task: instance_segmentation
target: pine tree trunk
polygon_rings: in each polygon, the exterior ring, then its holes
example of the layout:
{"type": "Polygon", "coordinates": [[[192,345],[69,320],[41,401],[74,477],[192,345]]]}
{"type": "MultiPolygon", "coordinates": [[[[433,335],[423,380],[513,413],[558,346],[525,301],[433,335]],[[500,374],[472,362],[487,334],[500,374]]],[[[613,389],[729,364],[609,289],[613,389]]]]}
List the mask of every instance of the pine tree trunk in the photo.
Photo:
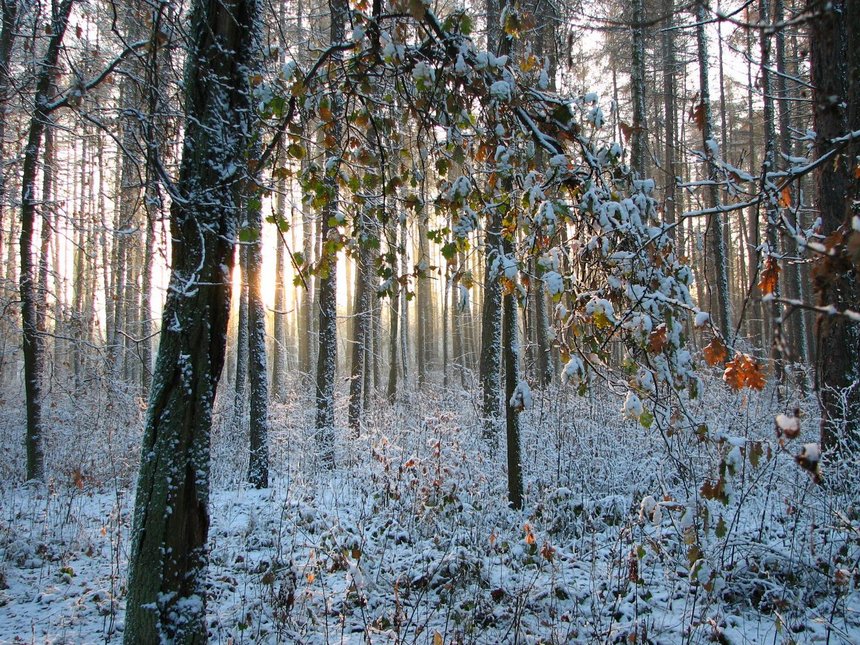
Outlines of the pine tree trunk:
{"type": "Polygon", "coordinates": [[[632,36],[632,45],[631,88],[633,107],[633,119],[631,139],[631,169],[636,177],[641,178],[646,175],[647,149],[647,131],[645,85],[645,11],[644,0],[632,0],[633,17],[632,36]]]}
{"type": "MultiPolygon", "coordinates": [[[[767,337],[767,326],[764,317],[764,311],[757,285],[758,279],[758,251],[760,244],[759,210],[757,206],[752,206],[749,211],[747,222],[748,226],[747,241],[748,264],[750,277],[750,287],[749,292],[753,300],[753,324],[748,326],[753,343],[764,345],[767,337]]],[[[747,60],[747,111],[748,147],[750,151],[750,167],[756,167],[757,161],[754,121],[754,100],[753,96],[754,82],[752,69],[753,51],[752,30],[747,30],[745,37],[747,60]]],[[[745,15],[747,20],[752,20],[748,9],[745,15]]]]}
{"type": "MultiPolygon", "coordinates": [[[[728,119],[729,107],[726,97],[726,79],[724,63],[724,43],[722,31],[722,22],[717,22],[718,62],[718,75],[720,110],[720,150],[722,158],[727,159],[729,153],[728,128],[728,119]]],[[[721,216],[723,244],[726,254],[727,296],[730,306],[730,311],[738,310],[733,297],[737,293],[735,277],[735,267],[731,253],[734,247],[729,216],[721,216]]]]}
{"type": "MultiPolygon", "coordinates": [[[[276,235],[274,314],[272,376],[272,389],[271,396],[274,401],[284,401],[286,392],[286,328],[287,324],[286,311],[285,260],[285,245],[280,232],[276,235]]],[[[286,181],[282,179],[278,181],[276,201],[276,227],[280,226],[280,222],[284,222],[286,215],[286,202],[285,197],[286,181]]],[[[299,324],[302,320],[301,313],[299,315],[299,324]]],[[[299,329],[299,339],[303,330],[299,329]]]]}
{"type": "MultiPolygon", "coordinates": [[[[398,368],[398,326],[400,313],[401,299],[400,294],[402,286],[398,281],[392,288],[389,307],[389,359],[386,395],[389,402],[394,402],[397,394],[398,368]]],[[[390,239],[388,251],[394,259],[393,274],[397,275],[398,269],[396,262],[398,243],[398,222],[393,218],[390,223],[390,239]]]]}
{"type": "Polygon", "coordinates": [[[43,350],[46,356],[49,350],[44,347],[47,329],[47,305],[50,243],[51,243],[53,220],[53,191],[55,152],[54,122],[49,116],[45,126],[44,139],[44,159],[42,175],[42,222],[38,272],[37,303],[37,328],[43,336],[43,350]]]}
{"type": "MultiPolygon", "coordinates": [[[[785,29],[777,29],[775,35],[775,53],[777,74],[775,80],[776,94],[779,99],[777,106],[779,131],[780,169],[786,169],[789,165],[787,160],[792,153],[790,114],[790,98],[788,94],[785,42],[785,29]]],[[[789,341],[788,345],[792,352],[791,359],[806,366],[810,360],[807,338],[806,318],[802,310],[795,310],[785,322],[789,341]]],[[[801,271],[799,262],[788,262],[784,268],[785,284],[788,297],[795,300],[802,300],[801,271]]],[[[775,0],[773,24],[781,24],[785,18],[784,0],[775,0]]],[[[787,246],[793,256],[799,257],[802,251],[796,241],[787,240],[787,246]]],[[[799,376],[802,383],[806,383],[805,370],[801,368],[799,376]]],[[[800,200],[795,198],[792,203],[799,205],[800,200]]],[[[800,216],[798,207],[795,211],[799,220],[800,216]]]]}
{"type": "MultiPolygon", "coordinates": [[[[236,361],[232,426],[235,433],[244,429],[247,394],[248,359],[249,341],[249,293],[248,270],[248,246],[243,242],[238,251],[241,282],[240,283],[239,305],[236,338],[236,361]]],[[[247,222],[243,222],[243,226],[247,226],[247,222]]]]}
{"type": "Polygon", "coordinates": [[[461,251],[457,254],[457,272],[452,280],[451,310],[452,348],[454,368],[461,387],[465,392],[467,385],[465,364],[466,358],[464,337],[467,332],[464,328],[467,322],[464,312],[460,306],[460,278],[464,268],[464,255],[461,251]]]}
{"type": "Polygon", "coordinates": [[[418,385],[419,391],[427,384],[429,367],[430,321],[432,317],[432,284],[429,277],[430,271],[428,267],[432,264],[429,257],[428,230],[426,219],[426,213],[422,212],[418,214],[418,267],[424,267],[416,280],[416,313],[415,320],[416,336],[415,340],[416,348],[416,362],[418,385]]]}
{"type": "Polygon", "coordinates": [[[268,395],[265,312],[261,289],[262,257],[262,221],[261,208],[255,200],[249,200],[247,208],[248,224],[251,240],[247,250],[248,320],[248,377],[250,409],[249,430],[249,459],[248,482],[259,490],[268,487],[269,467],[268,428],[268,395]]]}
{"type": "Polygon", "coordinates": [[[446,391],[451,386],[450,379],[451,375],[449,351],[449,326],[450,320],[449,297],[451,293],[451,281],[450,268],[446,263],[445,273],[443,280],[444,286],[442,296],[442,316],[441,320],[442,324],[441,334],[442,350],[443,383],[443,387],[446,391]]]}
{"type": "MultiPolygon", "coordinates": [[[[508,499],[512,508],[521,510],[523,503],[523,477],[522,473],[519,417],[520,411],[512,403],[515,391],[519,384],[519,348],[516,298],[513,292],[505,295],[503,299],[504,312],[502,326],[502,344],[503,348],[505,377],[504,402],[506,426],[506,448],[508,475],[508,499]]],[[[513,245],[506,239],[503,243],[505,255],[513,253],[513,245]]]]}
{"type": "MultiPolygon", "coordinates": [[[[716,147],[713,131],[708,73],[708,60],[707,41],[705,32],[706,10],[703,2],[696,5],[696,34],[698,54],[700,90],[700,107],[701,113],[699,125],[702,131],[703,151],[706,156],[706,177],[711,182],[706,189],[706,205],[710,208],[718,208],[720,204],[719,190],[717,184],[716,168],[713,157],[716,147]]],[[[732,323],[729,288],[728,265],[723,229],[724,214],[716,213],[708,217],[708,235],[711,246],[710,251],[712,258],[714,284],[710,288],[716,291],[716,298],[712,300],[712,306],[718,314],[719,328],[726,341],[731,341],[732,323]]]]}
{"type": "MultiPolygon", "coordinates": [[[[152,283],[155,252],[156,223],[162,218],[162,198],[159,188],[157,169],[157,155],[165,146],[164,134],[159,126],[162,119],[160,118],[162,85],[159,73],[160,66],[167,63],[169,48],[159,46],[159,39],[155,37],[146,64],[146,73],[147,115],[145,129],[146,156],[144,202],[145,249],[141,289],[141,357],[143,373],[142,383],[143,397],[148,398],[152,383],[153,357],[152,283]]],[[[158,34],[161,30],[166,6],[162,4],[152,17],[152,34],[158,34]]]]}
{"type": "Polygon", "coordinates": [[[4,234],[6,230],[7,175],[6,162],[6,147],[5,140],[7,125],[8,103],[10,96],[9,82],[11,71],[11,58],[13,46],[16,39],[18,2],[5,0],[0,5],[0,48],[0,160],[3,160],[0,164],[0,261],[2,261],[4,252],[4,234]]]}
{"type": "MultiPolygon", "coordinates": [[[[672,226],[677,223],[675,194],[676,182],[675,149],[677,144],[676,121],[676,105],[677,101],[675,77],[676,72],[675,43],[673,21],[674,0],[663,0],[661,9],[666,18],[666,23],[662,33],[663,87],[665,132],[664,139],[664,169],[667,175],[664,204],[664,220],[666,224],[672,226]]],[[[679,241],[674,227],[669,230],[673,240],[679,241]]]]}
{"type": "MultiPolygon", "coordinates": [[[[763,116],[765,131],[765,151],[762,167],[762,177],[760,189],[765,194],[766,221],[766,237],[769,254],[768,258],[778,256],[779,201],[780,197],[768,176],[777,170],[776,152],[777,146],[774,105],[770,70],[771,62],[770,37],[763,28],[760,32],[761,64],[761,73],[760,80],[763,97],[763,116]]],[[[771,356],[773,363],[776,382],[780,386],[784,384],[783,341],[782,306],[778,299],[781,295],[778,281],[772,293],[773,298],[770,303],[770,318],[773,326],[774,340],[771,347],[771,356]]],[[[759,9],[760,18],[765,25],[769,23],[769,0],[760,0],[759,9]]],[[[778,395],[783,390],[779,386],[778,395]]]]}
{"type": "Polygon", "coordinates": [[[502,344],[502,290],[496,266],[501,250],[501,216],[496,209],[492,209],[486,228],[484,297],[482,311],[481,353],[479,367],[479,377],[483,394],[483,406],[482,410],[485,436],[493,439],[498,431],[498,423],[500,415],[499,400],[499,393],[501,389],[501,380],[500,376],[502,344]]]}
{"type": "MultiPolygon", "coordinates": [[[[810,1],[808,8],[816,17],[810,22],[811,70],[816,139],[815,154],[820,157],[831,152],[833,139],[860,128],[860,64],[856,45],[860,37],[860,4],[855,0],[836,0],[825,6],[810,1]]],[[[858,183],[854,175],[859,147],[856,141],[816,171],[821,233],[827,240],[829,254],[817,257],[813,271],[813,286],[818,306],[860,311],[860,287],[857,280],[857,267],[847,248],[848,241],[858,235],[852,226],[852,219],[858,215],[854,203],[858,196],[858,183]]],[[[821,440],[824,449],[834,448],[844,441],[852,441],[855,452],[860,435],[860,325],[845,317],[821,313],[816,320],[816,387],[822,407],[821,440]]]]}
{"type": "MultiPolygon", "coordinates": [[[[334,382],[336,374],[337,348],[337,305],[336,301],[337,283],[337,254],[324,248],[331,229],[330,222],[338,211],[339,203],[339,190],[334,170],[329,170],[326,175],[325,183],[328,200],[321,213],[321,233],[319,242],[322,250],[318,262],[320,277],[318,296],[319,310],[319,348],[316,379],[316,420],[315,425],[320,446],[322,464],[330,468],[334,466],[334,382]]],[[[343,41],[348,10],[347,0],[333,0],[330,4],[331,15],[330,30],[330,43],[339,43],[343,41]]],[[[332,102],[332,118],[330,134],[338,143],[341,135],[340,120],[343,112],[342,97],[334,96],[332,102]]],[[[338,151],[333,149],[325,152],[327,158],[338,155],[338,151]]],[[[339,58],[341,54],[335,53],[334,58],[339,58]]]]}
{"type": "MultiPolygon", "coordinates": [[[[409,358],[410,354],[409,341],[409,328],[408,301],[406,297],[406,285],[401,285],[400,289],[401,293],[400,300],[400,345],[401,373],[402,383],[405,387],[409,382],[409,358]]],[[[405,250],[407,248],[407,227],[406,218],[401,219],[401,246],[405,251],[401,255],[400,274],[406,277],[409,273],[409,264],[407,254],[405,250]]]]}
{"type": "Polygon", "coordinates": [[[365,373],[368,368],[366,358],[371,320],[370,309],[370,296],[367,283],[367,273],[370,266],[367,213],[361,212],[358,216],[356,240],[358,244],[358,253],[356,258],[354,275],[355,279],[354,298],[352,317],[351,365],[348,414],[348,425],[354,438],[360,435],[363,401],[362,397],[365,373]]]}

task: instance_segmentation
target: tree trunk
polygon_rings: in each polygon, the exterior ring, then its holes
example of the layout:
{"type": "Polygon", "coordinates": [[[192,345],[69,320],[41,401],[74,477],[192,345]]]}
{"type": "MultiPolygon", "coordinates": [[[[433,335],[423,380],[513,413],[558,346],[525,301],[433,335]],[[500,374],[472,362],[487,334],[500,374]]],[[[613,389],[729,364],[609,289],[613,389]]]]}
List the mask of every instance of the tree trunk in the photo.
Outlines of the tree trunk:
{"type": "MultiPolygon", "coordinates": [[[[400,351],[402,384],[406,386],[409,382],[409,323],[407,291],[406,284],[399,286],[401,292],[400,299],[400,351]]],[[[402,276],[407,276],[409,272],[408,256],[406,251],[407,245],[407,224],[405,216],[401,221],[400,231],[401,233],[401,247],[403,251],[401,255],[400,271],[402,276]]]]}
{"type": "Polygon", "coordinates": [[[162,333],[145,428],[133,524],[124,643],[203,643],[207,641],[205,576],[207,563],[210,437],[213,401],[224,362],[235,239],[241,214],[243,187],[248,181],[246,156],[250,138],[251,93],[248,75],[259,49],[261,6],[257,0],[226,0],[216,3],[195,0],[190,21],[191,50],[187,62],[185,142],[176,190],[183,196],[171,206],[172,272],[163,316],[162,333]]]}
{"type": "MultiPolygon", "coordinates": [[[[505,381],[505,397],[504,401],[506,425],[506,448],[508,475],[508,496],[511,507],[515,509],[521,509],[523,504],[523,477],[522,472],[519,417],[520,411],[514,404],[514,395],[520,383],[519,372],[519,348],[517,314],[517,302],[514,290],[503,297],[504,310],[502,328],[502,341],[504,357],[505,381]]],[[[506,239],[503,243],[506,256],[513,252],[513,245],[506,239]]]]}
{"type": "MultiPolygon", "coordinates": [[[[815,151],[818,157],[830,152],[835,138],[860,129],[860,64],[856,45],[860,37],[860,3],[856,0],[836,0],[824,6],[811,1],[808,8],[816,15],[810,23],[811,71],[816,138],[815,151]]],[[[846,245],[859,234],[852,228],[852,219],[857,216],[855,201],[859,196],[855,170],[859,145],[854,141],[848,148],[818,169],[817,182],[821,227],[828,253],[817,258],[813,271],[813,285],[818,306],[839,310],[860,310],[860,286],[858,282],[858,269],[846,245]]],[[[816,387],[822,407],[821,440],[824,449],[834,448],[846,440],[856,444],[860,435],[860,387],[857,383],[860,376],[860,325],[843,316],[821,313],[816,320],[816,387]]]]}
{"type": "Polygon", "coordinates": [[[6,173],[6,151],[5,140],[7,121],[7,104],[10,94],[9,80],[11,72],[10,66],[12,50],[16,35],[18,4],[18,0],[3,0],[0,4],[0,42],[0,163],[0,206],[0,262],[4,249],[4,235],[6,223],[6,202],[7,196],[6,173]]]}
{"type": "Polygon", "coordinates": [[[303,202],[301,210],[303,245],[303,263],[300,268],[305,275],[305,284],[298,288],[298,301],[300,324],[298,343],[298,352],[299,372],[303,375],[310,375],[312,362],[311,352],[312,345],[311,340],[313,329],[313,299],[316,293],[312,291],[315,281],[307,271],[307,267],[312,266],[314,260],[313,227],[308,208],[303,202]]]}
{"type": "MultiPolygon", "coordinates": [[[[386,393],[389,402],[394,402],[397,394],[398,368],[398,333],[399,311],[401,300],[400,294],[402,286],[398,281],[393,287],[390,297],[389,314],[389,368],[386,393]]],[[[398,231],[398,221],[393,217],[390,223],[390,232],[391,238],[389,244],[388,251],[393,259],[392,273],[396,276],[398,271],[397,263],[398,243],[397,237],[398,231]]]]}
{"type": "Polygon", "coordinates": [[[631,169],[636,177],[641,178],[646,175],[647,151],[647,133],[645,83],[645,11],[644,0],[632,0],[633,17],[632,36],[632,45],[631,88],[633,107],[633,119],[631,139],[631,169]]]}
{"type": "MultiPolygon", "coordinates": [[[[49,254],[53,222],[53,195],[55,146],[54,125],[53,121],[49,116],[44,133],[44,153],[42,193],[41,197],[42,209],[42,218],[41,241],[39,257],[37,297],[37,327],[44,340],[47,329],[47,305],[49,262],[49,254]]],[[[46,355],[49,351],[43,349],[46,355]]]]}
{"type": "MultiPolygon", "coordinates": [[[[785,29],[777,29],[775,35],[775,53],[777,74],[775,78],[779,132],[779,148],[780,154],[779,167],[785,169],[789,166],[787,159],[792,153],[792,145],[790,127],[790,99],[788,95],[785,41],[785,29]]],[[[806,318],[802,310],[795,310],[785,322],[788,338],[788,346],[793,352],[792,360],[805,365],[810,361],[807,339],[806,318]]],[[[797,300],[802,300],[801,271],[799,262],[789,262],[784,268],[785,284],[788,297],[797,300]]],[[[785,18],[784,0],[774,0],[773,24],[781,24],[785,18]]],[[[787,240],[786,245],[794,257],[799,257],[802,251],[796,241],[787,240]]],[[[800,379],[806,383],[806,369],[800,369],[800,379]]],[[[792,203],[799,204],[800,199],[794,199],[792,203]]],[[[798,207],[795,211],[799,220],[800,216],[798,207]]],[[[799,185],[794,195],[799,193],[799,185]]]]}
{"type": "MultiPolygon", "coordinates": [[[[327,170],[325,181],[328,199],[321,213],[321,229],[320,242],[322,250],[318,263],[320,278],[318,295],[319,311],[319,348],[316,379],[316,415],[315,426],[320,444],[322,463],[329,468],[334,467],[334,382],[336,374],[337,348],[337,304],[336,300],[337,284],[337,252],[327,247],[330,233],[337,234],[337,230],[330,225],[339,209],[339,191],[335,168],[327,170]]],[[[341,43],[344,38],[348,7],[346,0],[331,0],[330,43],[341,43]]],[[[332,118],[330,134],[338,144],[341,133],[340,121],[343,111],[342,97],[337,95],[332,98],[332,118]]],[[[337,157],[337,149],[326,149],[325,158],[337,157]]],[[[334,59],[340,58],[340,53],[334,53],[334,59]]]]}
{"type": "Polygon", "coordinates": [[[485,247],[484,297],[482,311],[481,354],[479,368],[479,377],[483,394],[483,406],[482,410],[485,436],[494,438],[498,430],[498,422],[500,415],[499,402],[502,341],[502,290],[496,266],[501,250],[501,216],[496,208],[493,208],[487,223],[485,247]]]}
{"type": "Polygon", "coordinates": [[[165,136],[160,127],[160,118],[162,84],[159,73],[162,64],[166,64],[169,50],[166,42],[162,48],[158,35],[162,32],[162,25],[167,6],[162,3],[152,18],[152,46],[146,64],[147,115],[145,129],[146,158],[144,200],[144,216],[145,237],[144,260],[141,289],[141,328],[142,396],[148,398],[152,383],[152,332],[153,328],[152,313],[152,288],[153,266],[155,254],[155,228],[162,215],[163,202],[159,187],[157,170],[158,154],[165,146],[165,136]]]}
{"type": "MultiPolygon", "coordinates": [[[[706,157],[706,174],[710,184],[706,189],[706,205],[712,209],[720,206],[719,188],[716,184],[716,167],[713,156],[717,153],[713,133],[708,73],[708,60],[707,41],[705,31],[706,11],[704,3],[698,3],[696,7],[696,37],[697,41],[701,103],[698,107],[701,111],[699,123],[702,132],[703,150],[706,157]]],[[[713,308],[717,310],[720,331],[727,341],[731,341],[732,326],[726,248],[723,233],[724,214],[716,213],[708,217],[708,236],[710,237],[714,282],[709,288],[716,290],[716,299],[711,299],[713,308]]]]}
{"type": "MultiPolygon", "coordinates": [[[[500,371],[502,362],[502,288],[496,268],[502,249],[501,239],[502,215],[497,208],[491,208],[489,217],[486,222],[484,245],[484,286],[481,316],[481,350],[479,362],[479,379],[483,394],[482,412],[485,437],[495,440],[497,434],[500,415],[499,394],[501,387],[500,371]]],[[[499,17],[499,0],[486,0],[488,32],[488,50],[493,51],[505,43],[509,44],[508,38],[503,38],[498,25],[499,17]]]]}
{"type": "MultiPolygon", "coordinates": [[[[749,211],[748,216],[747,248],[750,283],[749,293],[753,300],[753,324],[748,326],[753,343],[764,344],[767,337],[766,326],[764,319],[764,309],[757,286],[758,278],[758,251],[760,244],[759,210],[757,206],[752,206],[749,211]]],[[[754,81],[752,69],[753,51],[753,43],[752,30],[747,30],[745,36],[747,59],[747,111],[748,145],[750,153],[750,167],[755,167],[757,162],[754,120],[754,81]]],[[[752,20],[749,8],[744,15],[748,21],[752,20]]]]}
{"type": "Polygon", "coordinates": [[[265,311],[261,290],[262,256],[262,222],[261,207],[258,200],[250,199],[247,206],[248,224],[251,240],[247,250],[248,320],[248,383],[250,388],[249,455],[248,483],[259,489],[268,487],[269,453],[268,446],[268,395],[265,311]]]}
{"type": "MultiPolygon", "coordinates": [[[[761,28],[760,33],[761,63],[761,82],[763,98],[763,116],[765,132],[765,151],[762,166],[762,176],[760,188],[765,195],[766,219],[766,237],[768,249],[768,259],[778,257],[779,201],[780,197],[768,175],[777,171],[776,153],[777,147],[774,105],[770,70],[771,64],[771,52],[769,35],[761,28]]],[[[773,362],[775,376],[778,387],[784,384],[784,366],[782,358],[782,340],[784,331],[782,317],[782,306],[778,299],[781,295],[778,281],[772,293],[773,298],[770,303],[770,316],[773,327],[773,341],[770,354],[773,362]]],[[[769,24],[769,0],[760,0],[759,9],[760,18],[763,24],[769,24]]],[[[781,394],[781,387],[776,391],[781,394]]]]}
{"type": "Polygon", "coordinates": [[[354,303],[352,315],[351,370],[350,379],[348,416],[348,424],[353,436],[357,438],[360,434],[362,411],[362,396],[365,373],[369,366],[366,361],[371,320],[370,309],[370,295],[367,283],[367,276],[370,266],[368,215],[363,210],[357,217],[358,230],[356,237],[358,248],[355,265],[355,273],[354,303]]]}
{"type": "Polygon", "coordinates": [[[36,277],[33,265],[34,228],[36,217],[36,183],[37,169],[43,135],[49,116],[47,101],[50,95],[52,78],[55,73],[62,43],[74,0],[65,0],[57,8],[52,18],[50,41],[40,67],[34,102],[35,109],[29,125],[21,178],[21,191],[20,276],[19,280],[21,299],[26,419],[26,435],[25,440],[27,459],[26,476],[28,480],[44,478],[44,444],[42,414],[43,338],[38,328],[36,277]]]}
{"type": "MultiPolygon", "coordinates": [[[[249,312],[248,249],[247,244],[242,243],[238,251],[241,282],[240,283],[239,305],[236,338],[236,364],[234,388],[234,398],[232,428],[237,432],[242,430],[244,426],[247,394],[248,359],[249,341],[249,312]]],[[[247,222],[243,222],[243,226],[247,226],[247,222]]]]}
{"type": "MultiPolygon", "coordinates": [[[[662,11],[666,18],[666,24],[662,32],[663,88],[665,132],[664,137],[664,169],[667,175],[664,202],[664,222],[669,225],[673,225],[677,222],[675,193],[676,183],[675,149],[677,141],[676,126],[676,108],[677,96],[675,78],[677,64],[675,57],[675,41],[673,27],[674,0],[663,0],[662,11]]],[[[671,228],[669,233],[673,240],[679,241],[675,228],[671,228]]]]}
{"type": "MultiPolygon", "coordinates": [[[[286,313],[287,304],[286,299],[285,270],[285,244],[281,237],[280,228],[276,240],[274,315],[273,337],[272,400],[284,402],[286,391],[286,328],[287,324],[286,313]]],[[[280,179],[277,186],[276,207],[276,229],[285,221],[286,211],[285,192],[287,188],[285,179],[280,179]]],[[[300,338],[303,330],[299,330],[300,338]]],[[[301,323],[301,315],[298,322],[301,323]]]]}
{"type": "MultiPolygon", "coordinates": [[[[418,215],[418,252],[417,265],[419,269],[416,281],[416,313],[415,320],[416,336],[415,340],[416,350],[416,361],[418,388],[421,389],[427,384],[430,358],[430,345],[432,332],[430,323],[432,319],[432,284],[430,280],[430,268],[431,263],[429,255],[427,216],[426,212],[421,211],[418,215]]],[[[424,197],[424,191],[422,187],[422,203],[426,204],[424,197]]]]}

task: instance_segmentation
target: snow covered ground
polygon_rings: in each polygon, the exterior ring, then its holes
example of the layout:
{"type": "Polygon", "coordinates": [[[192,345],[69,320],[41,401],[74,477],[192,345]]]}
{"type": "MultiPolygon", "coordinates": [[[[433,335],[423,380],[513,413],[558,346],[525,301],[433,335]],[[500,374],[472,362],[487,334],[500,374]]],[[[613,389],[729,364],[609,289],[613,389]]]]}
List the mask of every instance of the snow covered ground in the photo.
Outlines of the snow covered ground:
{"type": "MultiPolygon", "coordinates": [[[[317,464],[310,405],[302,398],[274,407],[272,415],[272,487],[262,492],[241,485],[247,456],[244,439],[226,431],[229,409],[217,417],[214,435],[210,541],[209,612],[212,643],[704,643],[860,643],[860,516],[857,463],[825,463],[822,487],[793,458],[817,434],[813,407],[802,400],[801,437],[779,444],[774,417],[793,408],[778,405],[771,393],[731,394],[717,382],[672,425],[644,427],[621,417],[622,400],[602,390],[580,398],[569,387],[534,394],[534,408],[523,413],[526,510],[517,513],[507,508],[503,445],[486,440],[475,416],[473,400],[465,394],[414,393],[393,407],[380,402],[366,418],[361,439],[350,441],[343,429],[334,472],[317,464]]],[[[119,642],[123,628],[130,517],[142,412],[134,400],[96,388],[88,395],[61,401],[50,409],[49,484],[23,486],[23,410],[12,393],[0,405],[0,643],[76,643],[119,642]]]]}

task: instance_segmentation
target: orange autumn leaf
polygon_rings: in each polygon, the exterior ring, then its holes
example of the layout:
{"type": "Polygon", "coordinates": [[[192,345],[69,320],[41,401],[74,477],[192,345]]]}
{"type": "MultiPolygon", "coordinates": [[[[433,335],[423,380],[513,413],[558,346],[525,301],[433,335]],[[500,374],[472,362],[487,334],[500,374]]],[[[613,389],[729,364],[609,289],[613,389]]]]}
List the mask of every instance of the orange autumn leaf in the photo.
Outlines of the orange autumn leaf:
{"type": "Polygon", "coordinates": [[[522,72],[528,73],[537,67],[538,63],[537,57],[532,54],[522,60],[519,65],[522,72]]]}
{"type": "Polygon", "coordinates": [[[634,128],[630,125],[624,121],[620,121],[619,126],[624,142],[629,141],[632,136],[634,132],[634,128]]]}
{"type": "Polygon", "coordinates": [[[765,379],[762,365],[753,357],[747,354],[738,353],[733,360],[728,362],[723,376],[724,380],[733,390],[738,391],[745,387],[757,390],[762,390],[765,385],[765,379]]]}
{"type": "Polygon", "coordinates": [[[530,525],[527,522],[523,527],[525,534],[525,540],[526,544],[531,545],[529,546],[536,544],[536,539],[531,529],[530,525]]]}
{"type": "Polygon", "coordinates": [[[699,130],[703,131],[705,126],[706,112],[706,108],[704,102],[699,102],[698,104],[692,107],[689,112],[690,120],[694,122],[699,130]]]}
{"type": "Polygon", "coordinates": [[[667,329],[665,324],[661,324],[649,334],[648,347],[649,351],[654,354],[658,354],[663,351],[667,343],[667,329]]]}
{"type": "Polygon", "coordinates": [[[763,366],[759,363],[756,360],[747,372],[746,377],[746,386],[757,391],[761,391],[764,389],[766,382],[763,366]]]}
{"type": "Polygon", "coordinates": [[[540,553],[547,561],[552,562],[555,554],[555,549],[547,542],[542,546],[540,553]]]}
{"type": "Polygon", "coordinates": [[[778,286],[778,277],[781,270],[775,258],[769,256],[765,262],[765,266],[758,285],[763,295],[767,295],[775,293],[778,286]]]}
{"type": "Polygon", "coordinates": [[[703,350],[703,355],[706,362],[709,366],[713,366],[723,362],[728,358],[728,351],[725,345],[719,336],[715,336],[707,346],[703,350]]]}

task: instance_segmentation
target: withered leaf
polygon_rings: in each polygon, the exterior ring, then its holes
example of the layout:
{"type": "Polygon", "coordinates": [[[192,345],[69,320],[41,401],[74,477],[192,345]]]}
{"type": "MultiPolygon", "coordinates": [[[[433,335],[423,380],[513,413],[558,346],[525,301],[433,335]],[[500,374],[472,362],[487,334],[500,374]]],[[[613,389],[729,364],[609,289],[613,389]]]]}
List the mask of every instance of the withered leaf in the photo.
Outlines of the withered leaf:
{"type": "Polygon", "coordinates": [[[728,351],[720,336],[715,336],[707,346],[703,350],[703,355],[706,362],[709,366],[714,366],[725,361],[728,357],[728,351]]]}

